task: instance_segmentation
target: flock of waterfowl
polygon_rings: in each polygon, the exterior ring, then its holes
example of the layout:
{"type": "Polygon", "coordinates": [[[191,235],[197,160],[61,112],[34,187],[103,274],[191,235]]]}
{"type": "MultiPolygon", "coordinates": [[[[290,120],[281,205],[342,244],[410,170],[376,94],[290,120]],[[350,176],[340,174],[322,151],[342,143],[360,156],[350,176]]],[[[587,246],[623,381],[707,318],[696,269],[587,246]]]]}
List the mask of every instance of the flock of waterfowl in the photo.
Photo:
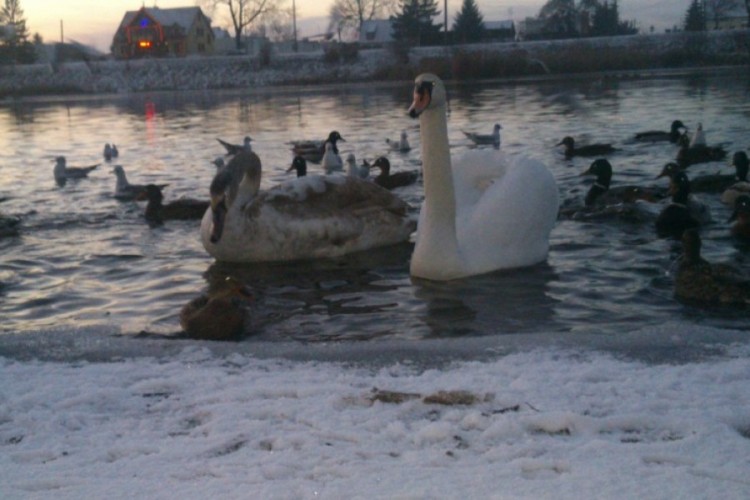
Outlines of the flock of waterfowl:
{"type": "MultiPolygon", "coordinates": [[[[560,218],[591,220],[611,216],[648,219],[641,211],[644,203],[652,203],[670,197],[672,201],[653,219],[657,235],[682,238],[684,249],[675,280],[677,298],[714,303],[746,304],[750,299],[750,287],[701,259],[699,230],[705,219],[700,206],[689,198],[691,191],[721,192],[724,201],[733,205],[731,235],[750,239],[750,190],[747,153],[738,150],[732,157],[736,175],[706,176],[690,181],[685,169],[697,163],[721,160],[727,153],[719,146],[708,146],[700,124],[691,138],[684,123],[676,120],[669,131],[647,131],[635,135],[634,141],[669,142],[679,147],[674,158],[657,177],[669,177],[670,186],[612,186],[613,167],[605,157],[619,150],[608,144],[577,145],[571,136],[560,141],[567,159],[579,156],[596,158],[583,174],[597,178],[583,200],[560,204],[558,187],[550,170],[539,161],[506,153],[499,148],[501,124],[495,124],[490,134],[462,133],[478,147],[453,157],[448,140],[445,87],[437,76],[425,73],[416,79],[410,116],[420,121],[422,170],[393,172],[386,156],[358,163],[353,153],[342,160],[337,144],[346,140],[335,130],[321,141],[297,141],[290,143],[293,160],[287,172],[296,172],[296,177],[261,191],[262,162],[247,136],[241,145],[218,140],[227,154],[214,162],[217,168],[205,200],[180,199],[164,204],[162,191],[167,184],[130,184],[121,165],[112,168],[116,178],[114,196],[121,200],[148,200],[143,217],[152,225],[172,219],[201,219],[200,236],[206,251],[218,261],[235,262],[285,261],[333,257],[411,240],[416,241],[409,265],[412,277],[431,280],[452,280],[503,269],[533,265],[547,259],[550,232],[560,218]],[[425,198],[416,221],[408,204],[391,190],[422,180],[425,198]],[[309,175],[308,163],[320,164],[321,174],[309,175]]],[[[181,310],[181,324],[188,337],[217,339],[235,338],[241,333],[253,296],[241,283],[232,282],[189,303],[181,310]]],[[[100,166],[68,167],[64,157],[56,158],[54,177],[61,186],[71,179],[83,178],[100,166]]],[[[411,148],[405,131],[397,140],[385,139],[389,151],[407,153],[411,148]]],[[[103,153],[107,162],[118,157],[117,147],[107,144],[103,153]]]]}
{"type": "Polygon", "coordinates": [[[560,218],[591,220],[613,218],[637,222],[653,221],[657,236],[680,240],[684,251],[677,264],[675,279],[675,297],[698,304],[721,305],[750,305],[750,278],[744,271],[724,265],[717,266],[707,263],[700,255],[701,240],[699,230],[713,222],[708,206],[693,198],[690,193],[698,192],[720,195],[720,199],[733,210],[727,221],[729,234],[744,244],[750,242],[750,184],[747,177],[750,168],[747,152],[737,150],[732,156],[731,163],[735,170],[734,174],[716,174],[697,176],[690,180],[688,166],[724,160],[728,154],[721,145],[710,146],[706,142],[706,135],[700,122],[692,135],[682,121],[674,120],[669,131],[646,131],[634,135],[631,142],[669,142],[678,147],[674,159],[666,163],[655,179],[668,177],[669,187],[629,185],[612,186],[613,168],[609,160],[603,157],[619,151],[610,144],[591,144],[576,148],[574,138],[566,137],[557,145],[565,145],[564,157],[584,156],[597,157],[582,175],[594,176],[596,180],[587,192],[582,205],[576,200],[568,200],[561,209],[560,218]],[[654,213],[657,202],[668,198],[671,202],[654,213]]]}

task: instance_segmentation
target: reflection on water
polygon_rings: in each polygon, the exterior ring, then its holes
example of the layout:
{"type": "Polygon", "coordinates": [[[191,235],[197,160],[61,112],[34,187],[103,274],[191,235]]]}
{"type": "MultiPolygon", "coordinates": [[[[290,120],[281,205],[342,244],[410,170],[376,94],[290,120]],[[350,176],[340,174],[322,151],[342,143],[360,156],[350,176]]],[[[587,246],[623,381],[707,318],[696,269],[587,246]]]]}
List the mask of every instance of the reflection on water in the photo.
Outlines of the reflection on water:
{"type": "MultiPolygon", "coordinates": [[[[444,283],[413,280],[408,273],[411,243],[331,260],[274,264],[227,265],[213,262],[200,245],[197,222],[175,222],[153,229],[143,222],[143,204],[113,200],[113,164],[102,162],[103,143],[116,143],[130,182],[167,184],[166,198],[206,198],[214,169],[211,160],[224,153],[216,138],[238,143],[248,134],[264,164],[263,189],[289,178],[290,140],[323,138],[334,128],[345,137],[340,151],[367,160],[389,152],[384,141],[406,130],[413,149],[409,154],[389,154],[393,170],[412,170],[420,165],[418,123],[406,116],[413,84],[393,85],[280,91],[151,93],[101,97],[66,97],[4,103],[0,108],[0,189],[0,211],[23,219],[21,236],[0,239],[0,312],[3,332],[21,332],[86,326],[114,328],[129,334],[145,331],[169,334],[177,331],[179,308],[200,293],[223,285],[232,276],[255,290],[252,338],[317,342],[340,340],[451,338],[551,332],[560,335],[611,335],[677,319],[746,330],[746,312],[698,309],[677,303],[672,297],[673,264],[681,249],[675,242],[657,239],[650,222],[560,220],[552,234],[550,255],[547,264],[444,283]],[[64,154],[70,165],[102,164],[89,178],[56,187],[52,174],[53,158],[64,154]]],[[[615,170],[613,182],[654,185],[657,172],[677,153],[671,144],[633,144],[627,140],[642,129],[667,128],[674,118],[693,126],[702,121],[710,143],[722,143],[730,151],[749,148],[745,125],[750,114],[750,84],[731,75],[624,80],[588,77],[563,81],[463,84],[450,87],[449,138],[454,155],[472,147],[461,130],[489,131],[494,123],[503,124],[503,150],[535,156],[551,166],[565,203],[577,204],[593,180],[579,176],[591,160],[565,159],[556,143],[567,134],[581,142],[611,142],[621,150],[610,158],[615,170]]],[[[712,210],[714,222],[702,229],[705,258],[748,268],[748,248],[731,240],[726,222],[729,212],[715,197],[700,195],[712,210]]],[[[416,211],[424,198],[420,184],[397,191],[416,211]]],[[[691,167],[691,176],[729,170],[724,162],[691,167]]]]}

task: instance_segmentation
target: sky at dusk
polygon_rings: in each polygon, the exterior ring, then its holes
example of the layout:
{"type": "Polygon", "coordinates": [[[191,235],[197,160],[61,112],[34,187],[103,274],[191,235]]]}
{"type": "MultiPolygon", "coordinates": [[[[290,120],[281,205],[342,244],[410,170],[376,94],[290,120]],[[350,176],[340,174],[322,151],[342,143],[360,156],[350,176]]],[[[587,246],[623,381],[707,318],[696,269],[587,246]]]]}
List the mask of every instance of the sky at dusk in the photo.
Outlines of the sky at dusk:
{"type": "MultiPolygon", "coordinates": [[[[72,40],[93,46],[107,53],[114,34],[125,12],[129,10],[136,10],[144,4],[149,7],[156,5],[161,8],[183,7],[196,5],[195,0],[148,0],[144,2],[136,0],[110,0],[103,2],[96,0],[68,0],[64,2],[52,2],[48,0],[19,0],[30,34],[39,33],[46,42],[60,41],[62,21],[62,34],[66,41],[72,40]]],[[[635,20],[643,32],[653,25],[657,33],[680,23],[691,0],[667,0],[656,2],[649,0],[619,0],[621,20],[635,20]]],[[[528,16],[536,16],[546,0],[510,0],[506,2],[493,0],[476,0],[486,22],[509,19],[520,20],[528,16]]],[[[333,0],[320,1],[314,0],[296,0],[298,27],[301,37],[323,33],[327,26],[327,12],[333,0]]],[[[462,0],[448,0],[449,24],[460,7],[462,0]]],[[[213,26],[228,27],[229,23],[225,16],[217,12],[213,19],[213,26]]],[[[279,0],[290,5],[292,0],[279,0]]]]}

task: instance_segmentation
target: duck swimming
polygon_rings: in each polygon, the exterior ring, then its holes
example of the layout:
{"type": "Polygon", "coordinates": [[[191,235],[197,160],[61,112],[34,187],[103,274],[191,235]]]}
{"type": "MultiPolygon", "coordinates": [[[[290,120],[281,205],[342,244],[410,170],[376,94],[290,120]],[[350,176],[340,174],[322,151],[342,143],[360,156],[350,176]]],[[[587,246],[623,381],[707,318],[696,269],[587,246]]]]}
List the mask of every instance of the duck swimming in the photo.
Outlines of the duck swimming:
{"type": "Polygon", "coordinates": [[[407,186],[416,182],[419,177],[419,173],[417,170],[396,172],[391,175],[390,170],[391,166],[389,161],[385,156],[378,157],[373,163],[371,167],[380,169],[380,174],[372,179],[373,181],[380,186],[390,190],[399,187],[407,186]]]}
{"type": "Polygon", "coordinates": [[[425,198],[420,212],[416,242],[410,265],[410,273],[415,277],[433,280],[448,280],[481,274],[501,269],[529,266],[544,261],[548,253],[550,233],[555,223],[558,210],[558,190],[552,173],[540,161],[507,155],[496,149],[472,150],[452,159],[449,148],[446,111],[447,97],[443,82],[434,74],[422,74],[416,78],[413,101],[409,109],[409,115],[420,120],[420,127],[425,198]]]}
{"type": "Polygon", "coordinates": [[[302,156],[306,161],[314,163],[320,163],[323,159],[326,149],[326,144],[330,142],[333,146],[333,151],[337,156],[339,152],[337,145],[338,141],[345,142],[339,132],[334,130],[330,132],[326,139],[322,141],[306,140],[292,142],[292,150],[295,156],[302,156]]]}
{"type": "Polygon", "coordinates": [[[63,156],[58,156],[55,161],[56,163],[53,172],[57,184],[61,186],[65,184],[68,179],[79,179],[87,177],[90,172],[98,168],[99,164],[85,167],[68,167],[66,163],[66,158],[63,156]]]}
{"type": "Polygon", "coordinates": [[[634,138],[636,141],[647,142],[653,142],[668,141],[672,143],[677,143],[680,137],[688,128],[679,120],[674,120],[671,125],[670,131],[665,131],[651,130],[637,133],[634,138]]]}
{"type": "Polygon", "coordinates": [[[372,182],[349,176],[307,176],[284,182],[264,191],[260,191],[261,161],[255,153],[245,152],[233,158],[211,183],[211,206],[204,216],[201,227],[201,240],[207,252],[219,261],[240,262],[285,261],[337,257],[351,253],[407,241],[415,228],[415,222],[409,215],[409,206],[402,200],[372,182]]]}
{"type": "Polygon", "coordinates": [[[737,197],[743,194],[750,194],[750,183],[747,178],[750,168],[750,162],[747,154],[743,151],[738,151],[734,153],[732,163],[736,170],[736,175],[738,181],[730,186],[722,193],[721,198],[722,202],[731,206],[735,206],[735,201],[737,197]]]}
{"type": "MultiPolygon", "coordinates": [[[[724,191],[740,181],[747,181],[747,176],[748,172],[740,167],[735,167],[735,174],[713,174],[697,176],[690,180],[691,192],[720,192],[724,191]]],[[[674,162],[668,162],[657,177],[669,177],[676,172],[683,171],[683,168],[674,162]]]]}
{"type": "Polygon", "coordinates": [[[184,332],[183,336],[191,339],[210,340],[237,340],[244,335],[254,301],[253,293],[249,288],[231,279],[227,285],[216,291],[202,294],[189,302],[181,309],[179,317],[181,326],[184,332]]]}
{"type": "Polygon", "coordinates": [[[471,132],[462,131],[466,137],[477,145],[492,145],[496,147],[500,147],[501,143],[501,138],[500,131],[503,127],[497,122],[493,127],[492,133],[488,134],[482,134],[471,132]]]}
{"type": "Polygon", "coordinates": [[[407,133],[406,131],[402,131],[399,140],[386,139],[386,143],[390,146],[391,150],[401,152],[407,152],[411,150],[411,147],[409,143],[407,133]]]}
{"type": "Polygon", "coordinates": [[[610,144],[605,144],[599,143],[575,147],[575,140],[570,136],[566,136],[555,146],[564,145],[565,147],[564,154],[567,159],[577,156],[601,156],[613,153],[617,150],[610,144]]]}
{"type": "Polygon", "coordinates": [[[692,228],[696,228],[700,225],[698,220],[694,217],[688,207],[688,200],[690,192],[690,184],[687,175],[683,172],[677,172],[670,177],[670,193],[672,197],[672,202],[661,211],[655,223],[656,230],[659,237],[669,237],[680,238],[685,230],[692,228]]]}
{"type": "Polygon", "coordinates": [[[163,205],[163,195],[160,186],[153,184],[147,184],[135,200],[148,200],[145,212],[145,218],[152,225],[161,225],[166,220],[192,220],[201,219],[209,207],[209,201],[198,200],[182,198],[163,205]]]}
{"type": "Polygon", "coordinates": [[[688,136],[684,135],[679,139],[680,149],[675,160],[683,169],[695,164],[704,163],[723,160],[727,154],[725,150],[720,146],[708,146],[704,144],[698,144],[691,147],[688,136]]]}
{"type": "MultiPolygon", "coordinates": [[[[142,192],[146,189],[146,185],[142,184],[131,184],[127,179],[124,168],[120,165],[115,165],[112,171],[116,176],[116,184],[114,193],[114,197],[119,200],[133,200],[142,192]]],[[[166,184],[161,184],[157,186],[162,189],[168,185],[166,184]]]]}
{"type": "Polygon", "coordinates": [[[746,241],[750,241],[750,195],[744,194],[737,197],[734,210],[729,219],[728,222],[734,222],[731,228],[730,233],[737,238],[746,241]]]}
{"type": "Polygon", "coordinates": [[[251,144],[252,140],[249,136],[245,136],[242,145],[232,144],[225,141],[219,138],[217,140],[226,150],[228,155],[235,155],[242,151],[251,151],[252,149],[251,144]]]}
{"type": "Polygon", "coordinates": [[[679,258],[675,279],[675,289],[674,294],[677,299],[696,304],[707,305],[745,305],[750,304],[750,284],[745,276],[729,266],[710,263],[701,257],[701,240],[697,230],[689,229],[682,234],[683,255],[679,258]]]}

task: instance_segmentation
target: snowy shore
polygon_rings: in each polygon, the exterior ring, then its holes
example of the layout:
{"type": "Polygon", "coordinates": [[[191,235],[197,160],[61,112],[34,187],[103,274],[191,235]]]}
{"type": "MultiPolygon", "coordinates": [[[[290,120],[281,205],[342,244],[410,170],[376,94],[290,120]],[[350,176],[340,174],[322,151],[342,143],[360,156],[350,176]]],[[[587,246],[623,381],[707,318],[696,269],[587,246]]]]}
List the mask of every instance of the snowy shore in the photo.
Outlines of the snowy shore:
{"type": "Polygon", "coordinates": [[[267,64],[261,64],[258,58],[242,56],[193,57],[177,59],[146,59],[127,61],[98,61],[10,66],[0,66],[0,96],[79,93],[86,94],[121,93],[167,90],[247,89],[288,85],[365,82],[398,77],[428,69],[437,73],[441,69],[450,72],[458,57],[468,58],[470,64],[486,65],[487,58],[500,57],[493,64],[513,67],[518,76],[577,71],[588,64],[637,70],[658,67],[665,61],[672,61],[666,66],[682,68],[704,65],[708,60],[712,64],[746,64],[750,55],[750,30],[728,30],[697,34],[681,33],[540,41],[514,42],[447,47],[410,48],[406,62],[390,48],[360,49],[353,60],[326,57],[323,51],[300,54],[272,54],[267,64]]]}

